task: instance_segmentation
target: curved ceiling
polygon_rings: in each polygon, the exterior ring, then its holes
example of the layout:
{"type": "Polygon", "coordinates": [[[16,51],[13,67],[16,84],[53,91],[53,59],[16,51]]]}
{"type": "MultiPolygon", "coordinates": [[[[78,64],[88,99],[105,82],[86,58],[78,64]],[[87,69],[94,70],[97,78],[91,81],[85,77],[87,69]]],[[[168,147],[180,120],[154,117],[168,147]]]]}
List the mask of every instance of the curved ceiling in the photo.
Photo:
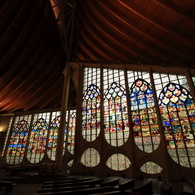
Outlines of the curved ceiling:
{"type": "Polygon", "coordinates": [[[194,66],[195,59],[194,55],[195,51],[195,1],[191,0],[187,1],[179,0],[173,0],[169,1],[163,0],[149,0],[145,1],[137,0],[110,0],[106,1],[102,0],[83,0],[77,2],[77,29],[76,50],[76,57],[81,61],[96,61],[109,62],[136,63],[158,65],[162,64],[174,66],[185,66],[190,67],[194,66]]]}
{"type": "MultiPolygon", "coordinates": [[[[67,61],[103,63],[120,63],[169,66],[180,67],[195,68],[195,0],[190,0],[186,1],[180,0],[149,0],[145,1],[137,0],[81,0],[52,0],[58,5],[52,8],[49,0],[4,0],[0,2],[0,109],[0,113],[14,112],[15,111],[40,109],[61,107],[61,103],[63,87],[63,72],[67,61]],[[65,30],[59,29],[54,16],[53,10],[57,13],[61,13],[60,18],[65,30]],[[65,8],[69,5],[69,9],[65,8]],[[69,12],[71,12],[71,18],[69,12]]],[[[70,96],[75,98],[70,98],[69,102],[69,106],[75,106],[76,99],[76,91],[71,80],[70,96]]]]}
{"type": "Polygon", "coordinates": [[[63,72],[66,63],[66,59],[61,41],[51,6],[49,1],[29,0],[22,1],[18,0],[8,0],[0,2],[0,16],[1,20],[0,25],[0,100],[0,112],[11,112],[21,110],[25,110],[49,108],[60,107],[61,103],[63,87],[63,72]]]}

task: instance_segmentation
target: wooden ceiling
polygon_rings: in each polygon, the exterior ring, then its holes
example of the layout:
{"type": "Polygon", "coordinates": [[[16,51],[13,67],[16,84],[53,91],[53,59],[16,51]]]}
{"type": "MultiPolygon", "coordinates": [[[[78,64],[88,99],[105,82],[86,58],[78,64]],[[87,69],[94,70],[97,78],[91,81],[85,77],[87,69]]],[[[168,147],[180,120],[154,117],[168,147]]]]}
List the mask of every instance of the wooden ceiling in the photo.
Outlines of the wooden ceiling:
{"type": "Polygon", "coordinates": [[[93,61],[132,63],[152,64],[155,65],[164,64],[174,66],[186,66],[191,67],[195,60],[194,56],[195,52],[195,1],[191,0],[186,1],[182,0],[110,0],[106,1],[102,0],[82,0],[77,3],[78,8],[77,17],[78,19],[76,49],[76,56],[81,61],[93,61]]]}
{"type": "MultiPolygon", "coordinates": [[[[82,0],[53,0],[57,5],[54,9],[61,12],[59,25],[64,25],[63,29],[59,30],[50,2],[50,0],[0,0],[0,113],[8,113],[16,111],[56,108],[61,106],[62,93],[63,89],[63,71],[67,62],[72,61],[79,62],[102,63],[126,63],[130,64],[166,66],[195,68],[195,0],[82,0]],[[68,10],[63,7],[65,4],[69,6],[68,10]],[[69,14],[71,10],[71,18],[69,14]]],[[[72,81],[71,81],[69,106],[75,106],[76,92],[72,81]]]]}

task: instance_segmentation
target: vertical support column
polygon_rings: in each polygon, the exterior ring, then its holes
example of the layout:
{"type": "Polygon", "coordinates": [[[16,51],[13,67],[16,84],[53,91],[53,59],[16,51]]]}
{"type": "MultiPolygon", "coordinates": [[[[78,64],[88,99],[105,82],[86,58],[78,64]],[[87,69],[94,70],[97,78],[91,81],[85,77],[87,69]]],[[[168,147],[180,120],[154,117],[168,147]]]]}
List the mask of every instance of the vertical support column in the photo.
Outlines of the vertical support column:
{"type": "Polygon", "coordinates": [[[45,149],[43,161],[44,163],[47,162],[48,159],[50,159],[47,154],[48,150],[48,148],[49,136],[50,132],[51,128],[50,130],[52,118],[52,112],[50,112],[49,121],[48,127],[48,131],[47,136],[45,149]]]}
{"type": "Polygon", "coordinates": [[[151,67],[149,70],[151,85],[153,93],[154,103],[156,111],[158,123],[160,133],[161,143],[160,145],[163,153],[161,155],[162,157],[165,156],[164,161],[165,162],[162,162],[165,166],[164,165],[166,177],[169,181],[171,174],[170,176],[171,172],[169,170],[168,156],[168,154],[166,144],[164,133],[164,128],[162,124],[162,121],[160,111],[158,104],[158,99],[156,93],[156,89],[153,76],[153,71],[152,73],[151,67]]]}
{"type": "Polygon", "coordinates": [[[128,80],[127,69],[125,65],[124,64],[123,70],[124,68],[125,83],[126,93],[127,107],[128,115],[129,131],[129,140],[130,140],[129,144],[130,152],[130,157],[132,158],[130,158],[132,166],[132,167],[131,171],[132,170],[130,174],[130,177],[134,178],[138,177],[137,173],[139,172],[137,165],[137,160],[135,152],[135,147],[134,134],[132,118],[130,102],[129,85],[128,80]]]}
{"type": "Polygon", "coordinates": [[[195,102],[195,88],[193,83],[192,76],[188,68],[186,71],[186,77],[190,90],[191,93],[193,98],[194,104],[195,102]]]}
{"type": "Polygon", "coordinates": [[[56,154],[56,161],[58,169],[58,171],[62,170],[63,151],[64,137],[64,131],[66,119],[66,114],[68,103],[69,90],[70,82],[70,77],[71,71],[70,66],[67,62],[63,73],[64,75],[64,82],[63,91],[62,100],[61,111],[60,126],[58,132],[58,144],[56,154]]]}
{"type": "Polygon", "coordinates": [[[68,144],[69,129],[69,125],[70,113],[70,109],[67,114],[67,110],[66,112],[65,121],[65,126],[63,127],[67,127],[66,138],[65,142],[66,144],[64,150],[65,150],[64,155],[65,156],[66,156],[68,148],[67,146],[68,146],[67,142],[68,144]],[[69,121],[66,121],[66,117],[67,119],[69,121]]]}
{"type": "Polygon", "coordinates": [[[104,89],[103,72],[103,68],[101,64],[100,66],[100,109],[101,107],[100,114],[100,137],[101,141],[100,154],[101,158],[100,159],[100,164],[98,172],[98,175],[103,175],[103,176],[105,175],[104,171],[105,161],[106,163],[105,154],[105,147],[104,149],[105,145],[105,137],[104,120],[104,89]]]}
{"type": "Polygon", "coordinates": [[[163,139],[163,145],[165,146],[162,146],[166,148],[166,145],[164,137],[164,128],[162,124],[162,121],[160,111],[158,104],[158,99],[156,94],[156,90],[153,76],[151,68],[149,72],[150,76],[151,86],[152,87],[154,102],[155,107],[157,116],[158,123],[160,134],[161,136],[162,134],[161,139],[162,141],[163,139]]]}
{"type": "Polygon", "coordinates": [[[83,86],[84,68],[82,64],[78,64],[79,72],[78,87],[77,91],[76,108],[76,119],[75,134],[75,138],[74,155],[74,162],[72,170],[77,173],[82,171],[82,168],[78,165],[82,165],[80,163],[80,147],[82,136],[82,109],[81,111],[82,104],[82,100],[83,86]],[[80,169],[80,170],[77,169],[81,168],[80,169]]]}
{"type": "Polygon", "coordinates": [[[31,133],[32,128],[34,119],[34,114],[33,112],[32,116],[29,127],[29,129],[27,141],[26,144],[27,142],[24,155],[24,158],[26,162],[29,161],[28,156],[28,152],[29,144],[31,133]]]}

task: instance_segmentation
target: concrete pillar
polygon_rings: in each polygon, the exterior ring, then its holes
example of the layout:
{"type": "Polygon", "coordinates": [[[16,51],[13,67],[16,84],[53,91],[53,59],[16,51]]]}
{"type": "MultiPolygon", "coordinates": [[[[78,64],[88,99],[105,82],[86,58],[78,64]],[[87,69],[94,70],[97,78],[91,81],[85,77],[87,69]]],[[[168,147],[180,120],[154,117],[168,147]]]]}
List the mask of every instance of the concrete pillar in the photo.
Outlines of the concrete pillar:
{"type": "Polygon", "coordinates": [[[66,120],[66,113],[68,105],[69,92],[70,80],[71,69],[69,64],[67,63],[63,73],[64,75],[64,80],[63,93],[62,98],[61,111],[60,126],[58,132],[58,142],[56,154],[56,161],[59,173],[61,173],[61,171],[63,167],[63,152],[64,136],[64,132],[66,120]]]}

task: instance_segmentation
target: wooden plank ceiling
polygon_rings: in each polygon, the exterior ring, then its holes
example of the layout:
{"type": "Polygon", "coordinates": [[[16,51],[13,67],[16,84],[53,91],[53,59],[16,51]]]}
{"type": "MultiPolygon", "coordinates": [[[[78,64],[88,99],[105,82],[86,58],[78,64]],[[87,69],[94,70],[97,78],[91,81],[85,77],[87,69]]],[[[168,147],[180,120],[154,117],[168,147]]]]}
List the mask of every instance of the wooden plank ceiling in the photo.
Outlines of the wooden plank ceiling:
{"type": "MultiPolygon", "coordinates": [[[[63,86],[63,71],[67,61],[102,63],[120,63],[169,66],[195,68],[195,0],[190,0],[126,0],[75,0],[76,3],[74,14],[74,25],[72,36],[71,58],[67,59],[66,50],[62,43],[52,9],[49,0],[2,0],[0,3],[0,113],[4,113],[18,111],[61,107],[61,103],[63,86]]],[[[72,81],[71,81],[69,106],[75,106],[76,98],[76,91],[72,81]]],[[[65,25],[68,25],[69,17],[66,9],[63,9],[65,25]]]]}

